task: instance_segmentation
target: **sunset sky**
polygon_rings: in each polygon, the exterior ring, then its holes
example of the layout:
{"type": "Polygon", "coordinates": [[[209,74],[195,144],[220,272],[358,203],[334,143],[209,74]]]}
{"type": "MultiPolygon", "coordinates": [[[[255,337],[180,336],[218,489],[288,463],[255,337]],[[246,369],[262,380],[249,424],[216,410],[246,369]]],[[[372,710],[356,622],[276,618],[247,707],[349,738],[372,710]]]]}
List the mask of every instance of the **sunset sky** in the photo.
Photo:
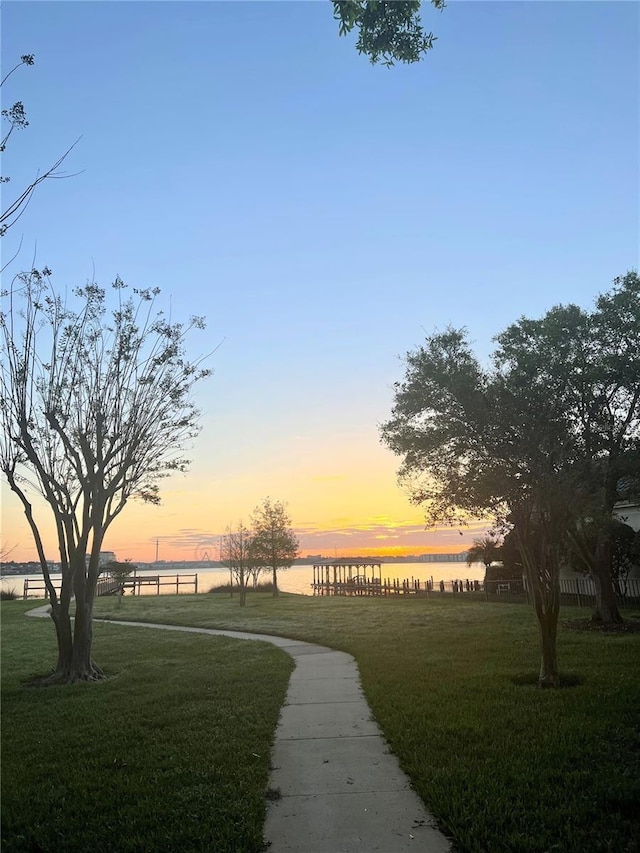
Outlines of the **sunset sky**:
{"type": "MultiPolygon", "coordinates": [[[[394,382],[403,376],[402,356],[437,328],[466,325],[483,359],[491,350],[493,336],[521,315],[538,316],[560,301],[589,306],[614,277],[639,266],[639,5],[631,2],[450,2],[443,13],[425,5],[422,19],[439,39],[420,65],[376,67],[355,52],[354,39],[340,37],[328,2],[3,2],[1,7],[3,76],[22,53],[35,53],[36,65],[17,71],[3,89],[3,108],[22,99],[31,125],[11,137],[1,172],[12,176],[4,200],[80,138],[64,167],[76,176],[40,186],[24,216],[2,242],[5,283],[22,268],[48,265],[61,292],[94,279],[106,286],[118,275],[133,287],[159,286],[174,318],[206,314],[207,330],[191,339],[192,353],[212,351],[213,376],[198,389],[202,431],[191,451],[191,471],[163,483],[160,508],[130,503],[104,544],[121,559],[154,560],[156,544],[163,560],[216,557],[218,536],[266,497],[286,502],[305,554],[461,551],[486,528],[480,523],[464,529],[425,531],[421,513],[395,483],[399,460],[380,444],[378,426],[390,415],[394,382]]],[[[20,506],[3,484],[1,541],[16,561],[36,558],[20,506]]],[[[48,556],[57,559],[50,522],[46,522],[48,556]]]]}

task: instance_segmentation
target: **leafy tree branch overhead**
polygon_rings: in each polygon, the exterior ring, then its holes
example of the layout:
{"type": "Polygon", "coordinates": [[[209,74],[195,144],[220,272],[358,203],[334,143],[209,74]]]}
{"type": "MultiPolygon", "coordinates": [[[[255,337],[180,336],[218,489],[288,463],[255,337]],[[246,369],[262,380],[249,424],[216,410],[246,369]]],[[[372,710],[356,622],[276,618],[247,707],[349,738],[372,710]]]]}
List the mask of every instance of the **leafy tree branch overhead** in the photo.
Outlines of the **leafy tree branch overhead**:
{"type": "MultiPolygon", "coordinates": [[[[356,47],[357,51],[369,57],[372,64],[380,62],[388,67],[394,66],[395,62],[412,63],[418,62],[428,50],[432,49],[435,38],[432,32],[426,33],[420,19],[420,0],[399,0],[395,2],[386,2],[382,0],[333,0],[334,16],[339,22],[339,32],[342,37],[355,29],[359,32],[356,47]]],[[[430,0],[437,10],[445,9],[445,0],[430,0]]]]}
{"type": "MultiPolygon", "coordinates": [[[[369,57],[372,64],[381,63],[391,68],[396,62],[417,63],[431,49],[436,38],[432,32],[426,32],[422,24],[420,14],[421,0],[398,0],[392,3],[381,0],[333,0],[334,17],[339,23],[339,34],[344,37],[356,29],[358,35],[356,46],[358,52],[369,57]]],[[[76,144],[75,142],[50,166],[20,190],[10,202],[3,206],[0,212],[0,237],[4,235],[19,219],[26,209],[36,188],[46,180],[65,178],[71,175],[60,171],[60,167],[76,144]]],[[[23,102],[19,100],[1,111],[1,116],[8,124],[8,129],[0,141],[0,152],[4,151],[10,138],[15,131],[27,128],[29,124],[23,102]]],[[[0,82],[1,88],[13,73],[23,66],[33,66],[35,62],[34,54],[25,54],[20,57],[20,61],[6,73],[0,82]]],[[[445,0],[429,0],[438,11],[445,8],[445,0]]],[[[9,183],[10,176],[0,176],[0,183],[9,183]]]]}

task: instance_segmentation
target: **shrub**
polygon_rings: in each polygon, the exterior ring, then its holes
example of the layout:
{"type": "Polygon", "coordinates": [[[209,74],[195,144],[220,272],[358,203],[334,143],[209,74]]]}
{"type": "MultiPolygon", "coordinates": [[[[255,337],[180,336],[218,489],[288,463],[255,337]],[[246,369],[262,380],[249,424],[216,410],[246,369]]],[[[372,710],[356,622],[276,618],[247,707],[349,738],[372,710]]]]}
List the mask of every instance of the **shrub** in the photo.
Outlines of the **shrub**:
{"type": "Polygon", "coordinates": [[[15,600],[19,598],[18,594],[14,588],[9,589],[0,589],[0,600],[15,600]]]}
{"type": "MultiPolygon", "coordinates": [[[[222,584],[211,587],[208,591],[210,593],[225,593],[230,594],[233,592],[238,592],[238,585],[234,583],[233,587],[228,583],[222,584]]],[[[257,587],[253,587],[252,583],[247,586],[247,592],[256,592],[273,593],[273,584],[270,580],[270,582],[259,583],[257,587]]]]}

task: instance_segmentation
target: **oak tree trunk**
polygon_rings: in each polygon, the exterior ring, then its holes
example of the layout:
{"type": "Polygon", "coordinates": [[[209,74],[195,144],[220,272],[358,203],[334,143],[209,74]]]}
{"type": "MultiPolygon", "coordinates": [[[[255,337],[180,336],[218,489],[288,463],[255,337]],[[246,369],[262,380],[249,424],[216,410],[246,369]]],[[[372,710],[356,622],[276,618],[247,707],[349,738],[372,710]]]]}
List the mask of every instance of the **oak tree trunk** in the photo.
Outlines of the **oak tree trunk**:
{"type": "Polygon", "coordinates": [[[620,624],[623,620],[618,608],[617,597],[611,572],[610,545],[608,538],[601,536],[597,544],[594,561],[591,566],[591,575],[595,585],[596,597],[595,607],[591,621],[606,625],[620,624]]]}
{"type": "Polygon", "coordinates": [[[610,571],[607,565],[606,571],[601,573],[594,567],[592,574],[594,582],[596,594],[596,601],[594,610],[592,616],[592,621],[605,625],[609,625],[620,624],[623,620],[618,607],[617,598],[610,571]]]}

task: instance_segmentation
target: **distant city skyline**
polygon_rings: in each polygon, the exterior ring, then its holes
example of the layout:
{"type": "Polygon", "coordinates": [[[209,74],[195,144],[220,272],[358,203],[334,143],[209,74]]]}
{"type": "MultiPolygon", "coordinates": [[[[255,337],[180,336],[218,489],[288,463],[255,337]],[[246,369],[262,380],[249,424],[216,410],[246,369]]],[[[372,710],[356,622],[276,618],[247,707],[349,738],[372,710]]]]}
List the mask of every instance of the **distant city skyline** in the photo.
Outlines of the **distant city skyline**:
{"type": "MultiPolygon", "coordinates": [[[[203,431],[188,451],[190,472],[161,482],[161,506],[131,502],[109,531],[103,547],[135,561],[153,561],[156,546],[165,559],[195,559],[267,496],[286,503],[304,553],[380,555],[467,549],[488,525],[424,530],[423,512],[396,483],[400,460],[379,443],[379,425],[390,417],[394,383],[403,377],[402,357],[436,328],[466,326],[482,361],[491,353],[493,336],[522,315],[538,317],[559,301],[589,306],[616,276],[639,264],[639,5],[632,3],[450,3],[442,13],[424,7],[425,24],[439,37],[421,64],[375,68],[355,50],[353,37],[339,38],[330,3],[89,3],[3,2],[1,46],[6,65],[33,52],[36,64],[17,70],[2,89],[5,104],[23,101],[30,126],[12,135],[2,161],[13,188],[23,187],[79,138],[64,167],[73,177],[40,185],[20,221],[2,240],[6,282],[24,268],[48,266],[62,295],[92,278],[107,287],[118,275],[133,288],[161,287],[161,305],[175,320],[205,314],[208,329],[189,342],[190,355],[209,352],[214,375],[195,392],[203,431]]],[[[23,561],[37,554],[20,504],[2,483],[1,546],[23,561]]],[[[49,559],[58,560],[54,526],[41,499],[33,498],[49,559]]]]}
{"type": "MultiPolygon", "coordinates": [[[[401,556],[361,555],[343,555],[343,559],[362,559],[379,560],[382,564],[389,563],[424,563],[465,562],[467,554],[467,550],[454,553],[409,554],[401,556]]],[[[168,568],[183,567],[191,568],[217,566],[224,566],[220,560],[160,560],[151,562],[139,561],[130,564],[135,568],[146,569],[156,567],[168,568]]],[[[16,574],[21,573],[15,568],[26,568],[29,574],[39,566],[38,560],[26,561],[16,561],[9,557],[0,560],[3,570],[16,574]]],[[[315,562],[320,563],[326,562],[331,563],[335,558],[331,555],[315,554],[317,555],[302,555],[294,561],[294,565],[310,565],[315,562]]],[[[50,570],[58,571],[60,566],[59,562],[48,560],[50,570]]]]}

